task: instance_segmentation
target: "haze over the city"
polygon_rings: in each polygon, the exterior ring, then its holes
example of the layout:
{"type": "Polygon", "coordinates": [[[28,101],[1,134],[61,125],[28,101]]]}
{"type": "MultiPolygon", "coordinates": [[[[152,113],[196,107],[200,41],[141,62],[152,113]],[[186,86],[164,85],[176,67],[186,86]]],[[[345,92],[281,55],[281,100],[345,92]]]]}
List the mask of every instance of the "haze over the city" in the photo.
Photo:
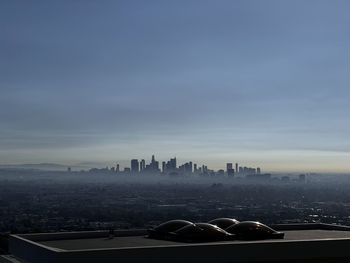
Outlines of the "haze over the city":
{"type": "Polygon", "coordinates": [[[350,172],[350,128],[349,115],[350,51],[350,1],[299,0],[293,1],[224,1],[124,1],[3,1],[0,5],[0,164],[38,163],[45,162],[67,164],[97,163],[110,164],[120,161],[127,164],[131,158],[149,158],[154,153],[161,161],[176,156],[180,162],[189,160],[204,163],[215,169],[224,167],[227,161],[263,167],[267,171],[350,172]]]}

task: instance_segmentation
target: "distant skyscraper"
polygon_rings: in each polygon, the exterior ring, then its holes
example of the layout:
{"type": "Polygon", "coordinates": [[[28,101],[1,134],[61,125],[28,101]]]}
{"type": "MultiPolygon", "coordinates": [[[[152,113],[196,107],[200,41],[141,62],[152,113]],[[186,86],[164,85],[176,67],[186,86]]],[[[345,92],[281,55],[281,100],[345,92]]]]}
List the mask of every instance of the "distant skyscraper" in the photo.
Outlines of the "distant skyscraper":
{"type": "Polygon", "coordinates": [[[120,172],[120,165],[118,164],[116,164],[116,171],[117,173],[120,172]]]}
{"type": "Polygon", "coordinates": [[[192,162],[188,162],[184,164],[179,166],[178,170],[182,173],[185,174],[192,174],[193,172],[193,164],[192,162]]]}
{"type": "Polygon", "coordinates": [[[203,165],[202,166],[202,171],[203,173],[207,173],[208,171],[208,170],[207,166],[203,165]]]}
{"type": "Polygon", "coordinates": [[[177,168],[177,165],[176,158],[171,158],[170,160],[166,162],[165,166],[165,170],[168,172],[175,172],[177,168]]]}
{"type": "Polygon", "coordinates": [[[239,171],[238,163],[236,163],[235,166],[235,172],[238,173],[239,171]]]}
{"type": "Polygon", "coordinates": [[[170,163],[169,163],[171,171],[172,170],[176,170],[177,166],[177,162],[176,157],[171,159],[170,158],[170,163]]]}
{"type": "Polygon", "coordinates": [[[139,163],[137,159],[132,159],[131,162],[131,172],[134,173],[138,173],[139,171],[139,163]]]}
{"type": "Polygon", "coordinates": [[[234,172],[233,165],[232,163],[227,163],[226,166],[226,171],[228,176],[234,176],[234,172]]]}
{"type": "Polygon", "coordinates": [[[226,166],[226,171],[232,170],[233,168],[233,164],[231,163],[227,163],[226,166]]]}
{"type": "Polygon", "coordinates": [[[145,167],[145,172],[150,173],[155,173],[160,171],[159,168],[159,162],[155,160],[155,156],[153,155],[152,154],[152,159],[150,164],[145,167]]]}
{"type": "Polygon", "coordinates": [[[259,166],[257,169],[257,174],[261,174],[261,170],[259,166]]]}
{"type": "Polygon", "coordinates": [[[140,163],[140,169],[142,172],[145,168],[146,164],[145,165],[145,161],[143,158],[140,163]]]}
{"type": "Polygon", "coordinates": [[[162,172],[165,173],[166,169],[166,163],[164,160],[162,163],[162,172]]]}

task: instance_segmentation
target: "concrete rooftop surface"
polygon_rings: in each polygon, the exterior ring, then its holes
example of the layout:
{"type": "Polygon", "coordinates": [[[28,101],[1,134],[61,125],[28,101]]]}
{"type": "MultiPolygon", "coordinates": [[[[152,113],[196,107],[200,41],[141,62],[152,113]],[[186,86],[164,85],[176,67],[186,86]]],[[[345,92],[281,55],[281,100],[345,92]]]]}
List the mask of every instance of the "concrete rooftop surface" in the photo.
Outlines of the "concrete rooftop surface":
{"type": "Polygon", "coordinates": [[[109,231],[98,231],[66,232],[11,235],[9,241],[9,249],[11,260],[7,258],[5,262],[45,263],[49,262],[62,263],[73,263],[77,262],[92,263],[96,262],[105,263],[125,262],[130,263],[134,262],[155,263],[191,263],[195,262],[208,263],[265,263],[269,262],[290,263],[317,263],[350,263],[350,228],[346,226],[319,224],[288,224],[286,225],[273,225],[275,229],[285,233],[284,239],[273,239],[250,241],[230,241],[190,243],[152,239],[148,238],[146,230],[116,230],[114,238],[109,238],[109,231]]]}
{"type": "Polygon", "coordinates": [[[52,240],[37,242],[40,244],[50,247],[65,250],[78,250],[95,249],[118,248],[146,247],[163,246],[177,246],[182,245],[186,246],[190,245],[217,244],[253,243],[254,242],[280,242],[291,241],[316,240],[329,239],[350,238],[350,231],[328,230],[305,230],[301,231],[295,230],[291,230],[283,232],[286,234],[284,239],[273,239],[250,241],[222,241],[216,242],[194,243],[178,242],[146,238],[146,236],[137,236],[115,237],[111,239],[107,237],[101,238],[84,238],[70,239],[52,240]]]}

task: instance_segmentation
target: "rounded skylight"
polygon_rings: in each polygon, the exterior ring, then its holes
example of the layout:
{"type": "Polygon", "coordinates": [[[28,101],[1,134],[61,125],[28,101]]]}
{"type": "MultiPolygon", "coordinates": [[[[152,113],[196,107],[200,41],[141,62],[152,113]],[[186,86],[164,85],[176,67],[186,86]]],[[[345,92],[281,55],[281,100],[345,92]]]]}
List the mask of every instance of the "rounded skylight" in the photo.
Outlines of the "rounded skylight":
{"type": "Polygon", "coordinates": [[[238,223],[239,223],[239,221],[235,219],[231,218],[218,218],[213,220],[212,220],[207,223],[209,223],[217,226],[223,229],[225,229],[229,227],[238,223]]]}
{"type": "Polygon", "coordinates": [[[284,237],[284,233],[278,232],[267,226],[259,222],[251,221],[245,221],[231,226],[226,229],[226,231],[236,236],[236,239],[249,240],[267,239],[278,238],[282,238],[284,237]]]}
{"type": "Polygon", "coordinates": [[[225,240],[229,239],[233,236],[232,235],[224,230],[215,225],[207,223],[197,223],[195,224],[186,226],[174,232],[174,233],[178,239],[185,241],[198,241],[196,242],[205,241],[212,241],[225,240]]]}
{"type": "Polygon", "coordinates": [[[184,220],[172,220],[161,224],[153,229],[148,230],[150,237],[160,237],[166,235],[167,235],[172,232],[174,232],[179,229],[186,226],[193,225],[194,225],[192,222],[184,220]]]}

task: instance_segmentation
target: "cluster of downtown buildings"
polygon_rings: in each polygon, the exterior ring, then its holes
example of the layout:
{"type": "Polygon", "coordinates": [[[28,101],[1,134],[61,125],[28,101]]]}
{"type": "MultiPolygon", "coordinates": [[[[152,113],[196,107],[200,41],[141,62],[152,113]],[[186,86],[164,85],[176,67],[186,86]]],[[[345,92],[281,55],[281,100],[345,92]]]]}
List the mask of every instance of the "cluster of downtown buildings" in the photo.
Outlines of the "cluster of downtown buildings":
{"type": "Polygon", "coordinates": [[[130,163],[130,167],[125,167],[122,171],[117,163],[115,167],[102,169],[96,169],[96,168],[89,170],[92,172],[102,171],[106,171],[124,174],[125,175],[150,174],[154,175],[159,174],[174,176],[179,175],[189,175],[194,174],[198,175],[219,176],[225,176],[232,177],[236,175],[243,175],[247,176],[262,175],[260,168],[243,167],[236,163],[234,167],[232,163],[226,163],[226,170],[222,169],[215,171],[210,169],[205,165],[199,166],[191,161],[178,166],[176,157],[172,158],[168,161],[163,161],[160,166],[160,162],[156,160],[154,155],[152,155],[151,163],[146,164],[145,160],[132,159],[130,163]]]}

